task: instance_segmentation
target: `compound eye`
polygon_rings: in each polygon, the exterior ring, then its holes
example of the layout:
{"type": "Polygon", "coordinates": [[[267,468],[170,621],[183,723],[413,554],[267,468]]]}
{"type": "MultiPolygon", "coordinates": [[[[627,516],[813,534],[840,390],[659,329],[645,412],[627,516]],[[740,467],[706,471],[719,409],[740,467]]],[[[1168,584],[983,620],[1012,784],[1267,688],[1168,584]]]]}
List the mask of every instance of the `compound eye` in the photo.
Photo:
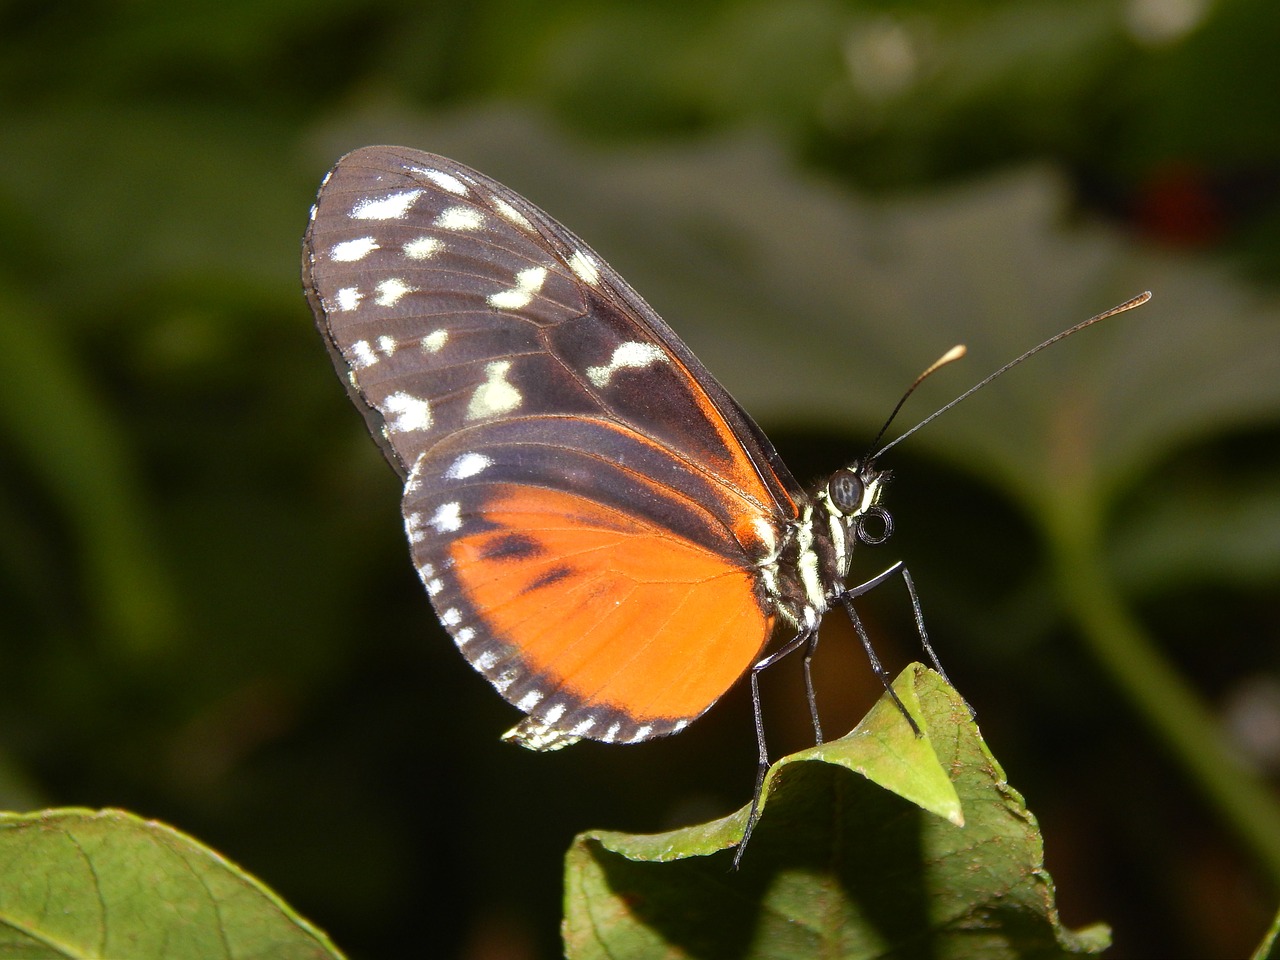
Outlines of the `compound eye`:
{"type": "Polygon", "coordinates": [[[828,482],[827,493],[832,504],[841,515],[848,516],[856,512],[861,506],[863,500],[865,487],[856,469],[846,466],[833,474],[828,482]]]}

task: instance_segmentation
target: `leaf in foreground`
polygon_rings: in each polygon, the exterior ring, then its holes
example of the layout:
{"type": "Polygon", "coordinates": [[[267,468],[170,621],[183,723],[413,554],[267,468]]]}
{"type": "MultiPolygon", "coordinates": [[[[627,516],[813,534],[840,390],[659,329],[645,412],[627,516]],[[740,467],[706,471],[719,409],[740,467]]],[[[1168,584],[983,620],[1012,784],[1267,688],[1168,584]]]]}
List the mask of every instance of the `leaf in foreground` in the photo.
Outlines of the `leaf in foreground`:
{"type": "Polygon", "coordinates": [[[925,735],[917,739],[886,695],[846,738],[780,760],[769,772],[761,819],[738,872],[731,871],[732,851],[745,823],[747,808],[721,820],[659,835],[635,836],[597,830],[580,836],[567,856],[565,946],[570,958],[613,957],[967,957],[996,958],[1059,957],[1101,952],[1110,940],[1101,924],[1075,933],[1060,927],[1036,821],[988,751],[962,700],[934,671],[913,664],[894,684],[925,735]]]}
{"type": "Polygon", "coordinates": [[[298,916],[269,889],[226,859],[172,828],[117,810],[65,809],[26,815],[0,814],[0,956],[39,960],[92,957],[227,960],[270,957],[281,960],[341,959],[341,955],[325,935],[298,916]]]}
{"type": "Polygon", "coordinates": [[[1277,960],[1280,956],[1280,911],[1277,912],[1258,947],[1251,956],[1251,960],[1277,960]]]}

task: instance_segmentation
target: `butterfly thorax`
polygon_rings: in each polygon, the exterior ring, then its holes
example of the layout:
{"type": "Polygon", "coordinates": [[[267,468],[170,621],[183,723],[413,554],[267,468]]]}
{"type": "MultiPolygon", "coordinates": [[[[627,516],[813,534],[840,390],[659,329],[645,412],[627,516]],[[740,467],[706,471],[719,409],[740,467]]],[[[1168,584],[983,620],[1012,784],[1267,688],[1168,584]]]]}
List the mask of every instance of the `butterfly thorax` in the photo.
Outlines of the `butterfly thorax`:
{"type": "Polygon", "coordinates": [[[859,541],[872,545],[884,542],[892,531],[892,518],[880,505],[890,474],[870,464],[856,463],[838,470],[800,504],[800,518],[787,524],[775,555],[761,564],[761,588],[772,607],[785,621],[799,629],[816,629],[817,623],[843,591],[850,568],[854,544],[859,541]]]}

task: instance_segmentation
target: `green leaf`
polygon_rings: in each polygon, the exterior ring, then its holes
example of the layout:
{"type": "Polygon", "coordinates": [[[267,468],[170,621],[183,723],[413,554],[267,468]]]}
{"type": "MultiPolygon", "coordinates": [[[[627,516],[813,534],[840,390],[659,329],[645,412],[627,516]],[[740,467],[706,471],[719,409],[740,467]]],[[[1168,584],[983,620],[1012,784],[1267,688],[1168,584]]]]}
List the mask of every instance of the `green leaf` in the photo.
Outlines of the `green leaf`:
{"type": "Polygon", "coordinates": [[[580,835],[567,857],[565,943],[570,958],[839,956],[1056,957],[1100,952],[1110,941],[1104,926],[1071,933],[1059,925],[1036,822],[986,747],[962,699],[935,673],[917,664],[902,673],[894,686],[924,733],[917,739],[887,696],[842,740],[780,760],[768,773],[760,822],[738,872],[731,871],[731,848],[741,835],[748,808],[711,823],[649,837],[597,831],[580,835]]]}
{"type": "Polygon", "coordinates": [[[1280,912],[1279,910],[1273,919],[1260,944],[1251,956],[1251,960],[1275,960],[1280,954],[1280,912]]]}
{"type": "Polygon", "coordinates": [[[325,935],[298,916],[268,888],[223,857],[170,827],[117,810],[63,809],[27,815],[0,814],[0,956],[39,960],[98,957],[126,958],[270,958],[281,960],[342,957],[325,935]]]}

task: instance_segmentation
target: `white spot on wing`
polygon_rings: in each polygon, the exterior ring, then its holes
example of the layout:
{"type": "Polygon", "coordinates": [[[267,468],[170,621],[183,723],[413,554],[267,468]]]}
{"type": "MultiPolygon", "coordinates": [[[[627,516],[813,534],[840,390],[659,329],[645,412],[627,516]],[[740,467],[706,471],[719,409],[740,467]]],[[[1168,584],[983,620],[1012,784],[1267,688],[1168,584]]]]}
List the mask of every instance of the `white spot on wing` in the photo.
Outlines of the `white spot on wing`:
{"type": "Polygon", "coordinates": [[[496,653],[491,650],[486,650],[477,657],[472,663],[478,670],[485,671],[491,670],[499,661],[496,653]]]}
{"type": "Polygon", "coordinates": [[[419,260],[430,259],[443,248],[443,243],[436,238],[428,236],[422,236],[406,242],[402,248],[403,252],[408,259],[419,260]]]}
{"type": "Polygon", "coordinates": [[[492,459],[485,455],[473,452],[467,452],[457,458],[444,474],[446,479],[465,479],[479,474],[493,463],[492,459]]]}
{"type": "Polygon", "coordinates": [[[376,303],[380,306],[392,306],[406,294],[413,292],[413,288],[404,283],[400,278],[390,278],[380,282],[376,287],[377,293],[376,303]]]}
{"type": "Polygon", "coordinates": [[[457,531],[461,527],[460,506],[458,502],[449,502],[439,506],[428,522],[440,533],[457,531]]]}
{"type": "Polygon", "coordinates": [[[523,711],[527,713],[534,709],[544,696],[540,691],[532,690],[527,693],[517,702],[516,706],[523,711]]]}
{"type": "Polygon", "coordinates": [[[421,527],[422,521],[422,515],[418,512],[414,512],[407,515],[404,522],[406,537],[411,544],[415,544],[422,541],[425,535],[421,527]]]}
{"type": "Polygon", "coordinates": [[[455,608],[448,608],[440,614],[441,622],[446,626],[457,626],[461,621],[461,613],[455,608]]]}
{"type": "Polygon", "coordinates": [[[472,420],[495,416],[517,409],[523,401],[523,397],[518,390],[505,379],[511,365],[511,360],[489,362],[486,366],[486,381],[477,387],[470,400],[465,418],[472,420]]]}
{"type": "Polygon", "coordinates": [[[443,171],[424,168],[416,168],[417,172],[421,173],[442,189],[459,196],[465,196],[468,192],[467,186],[456,177],[443,171]]]}
{"type": "Polygon", "coordinates": [[[437,595],[442,591],[444,586],[442,581],[438,578],[433,578],[425,582],[424,586],[429,595],[433,597],[437,595]]]}
{"type": "Polygon", "coordinates": [[[454,633],[453,638],[455,643],[459,648],[463,647],[473,639],[475,635],[475,631],[471,628],[461,628],[454,633]]]}
{"type": "Polygon", "coordinates": [[[570,259],[568,264],[573,273],[585,282],[591,285],[597,284],[599,280],[598,264],[593,257],[581,250],[577,250],[570,259]]]}
{"type": "Polygon", "coordinates": [[[544,722],[548,724],[554,724],[563,716],[566,711],[566,706],[562,703],[557,703],[547,710],[544,716],[544,722]]]}
{"type": "Polygon", "coordinates": [[[609,362],[605,365],[588,367],[586,371],[588,377],[594,385],[602,388],[608,386],[615,372],[625,368],[641,369],[656,362],[666,361],[666,355],[656,344],[629,340],[616,347],[609,362]]]}
{"type": "Polygon", "coordinates": [[[391,357],[400,344],[392,337],[387,335],[382,335],[371,345],[367,340],[359,340],[352,344],[351,351],[351,363],[357,369],[362,369],[378,362],[384,357],[391,357]]]}
{"type": "Polygon", "coordinates": [[[382,403],[388,416],[387,428],[394,432],[407,432],[428,430],[432,423],[432,414],[428,401],[404,392],[396,392],[387,396],[382,403]]]}
{"type": "Polygon", "coordinates": [[[357,202],[352,208],[350,215],[351,219],[374,220],[400,219],[404,217],[411,206],[424,191],[419,189],[396,192],[380,198],[365,198],[357,202]]]}
{"type": "Polygon", "coordinates": [[[356,368],[364,368],[378,362],[379,358],[367,341],[361,340],[352,344],[351,351],[352,355],[351,362],[356,368]]]}
{"type": "Polygon", "coordinates": [[[346,287],[338,290],[334,298],[337,309],[341,311],[352,311],[357,308],[363,296],[356,287],[346,287]]]}
{"type": "Polygon", "coordinates": [[[431,353],[438,352],[448,340],[448,331],[442,328],[433,331],[421,339],[421,346],[424,351],[431,353]]]}
{"type": "Polygon", "coordinates": [[[478,229],[483,223],[483,216],[479,211],[469,207],[452,207],[443,211],[435,221],[435,225],[443,229],[466,231],[478,229]]]}
{"type": "Polygon", "coordinates": [[[492,294],[487,298],[489,304],[495,308],[515,310],[527,306],[544,284],[548,270],[543,267],[532,267],[517,272],[515,288],[492,294]]]}
{"type": "Polygon", "coordinates": [[[534,231],[533,224],[518,210],[500,197],[495,196],[490,199],[500,216],[512,223],[528,231],[534,231]]]}
{"type": "Polygon", "coordinates": [[[374,237],[367,236],[337,243],[333,246],[330,252],[330,259],[339,262],[353,262],[361,260],[371,252],[380,248],[374,237]]]}

